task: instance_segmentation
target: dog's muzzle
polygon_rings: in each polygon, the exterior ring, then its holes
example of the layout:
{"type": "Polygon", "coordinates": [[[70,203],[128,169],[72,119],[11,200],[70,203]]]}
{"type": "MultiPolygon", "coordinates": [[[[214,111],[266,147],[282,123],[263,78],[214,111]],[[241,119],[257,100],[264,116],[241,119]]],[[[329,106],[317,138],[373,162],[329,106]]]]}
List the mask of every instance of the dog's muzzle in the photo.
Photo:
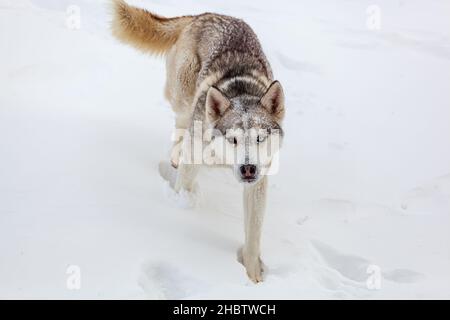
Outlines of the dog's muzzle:
{"type": "Polygon", "coordinates": [[[241,165],[239,168],[239,172],[242,180],[245,182],[253,182],[257,179],[258,173],[258,168],[256,165],[248,164],[244,164],[246,165],[241,165]]]}

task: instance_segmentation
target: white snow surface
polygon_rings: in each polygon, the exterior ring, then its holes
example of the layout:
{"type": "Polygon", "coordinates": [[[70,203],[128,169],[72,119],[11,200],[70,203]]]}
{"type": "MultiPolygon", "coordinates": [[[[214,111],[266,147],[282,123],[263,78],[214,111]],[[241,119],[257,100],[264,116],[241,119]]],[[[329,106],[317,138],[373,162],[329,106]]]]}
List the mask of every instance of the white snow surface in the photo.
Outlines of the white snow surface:
{"type": "Polygon", "coordinates": [[[243,1],[169,0],[128,1],[165,16],[217,12],[244,18],[255,30],[272,65],[276,79],[282,82],[286,95],[285,137],[278,174],[270,178],[269,196],[263,234],[262,257],[267,268],[264,283],[252,284],[235,256],[243,241],[242,189],[228,170],[204,170],[198,180],[201,197],[196,208],[187,208],[158,175],[158,162],[168,159],[174,116],[163,96],[165,69],[163,59],[145,55],[119,43],[110,34],[107,1],[75,0],[0,0],[0,298],[125,299],[260,299],[345,299],[450,298],[450,1],[376,0],[381,16],[380,30],[370,30],[366,25],[370,0],[243,1]],[[66,26],[69,4],[81,8],[81,28],[73,30],[66,26]],[[69,266],[78,266],[81,274],[79,290],[66,286],[72,275],[69,266]],[[379,267],[381,283],[378,290],[366,285],[379,267]]]}

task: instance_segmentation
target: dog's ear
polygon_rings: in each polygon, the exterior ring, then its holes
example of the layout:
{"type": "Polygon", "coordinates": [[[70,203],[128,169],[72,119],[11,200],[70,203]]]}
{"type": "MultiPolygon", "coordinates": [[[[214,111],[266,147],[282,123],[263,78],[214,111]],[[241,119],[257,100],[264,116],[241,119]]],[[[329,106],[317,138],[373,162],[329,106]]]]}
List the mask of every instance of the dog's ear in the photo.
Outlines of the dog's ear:
{"type": "Polygon", "coordinates": [[[277,122],[281,122],[283,120],[285,113],[284,100],[284,95],[283,90],[281,85],[279,81],[274,81],[269,87],[263,97],[262,97],[260,102],[268,111],[275,119],[277,122]]]}
{"type": "Polygon", "coordinates": [[[213,122],[219,119],[224,113],[230,105],[230,101],[220,90],[215,87],[211,87],[208,91],[207,94],[205,107],[206,111],[206,118],[209,122],[213,122]]]}

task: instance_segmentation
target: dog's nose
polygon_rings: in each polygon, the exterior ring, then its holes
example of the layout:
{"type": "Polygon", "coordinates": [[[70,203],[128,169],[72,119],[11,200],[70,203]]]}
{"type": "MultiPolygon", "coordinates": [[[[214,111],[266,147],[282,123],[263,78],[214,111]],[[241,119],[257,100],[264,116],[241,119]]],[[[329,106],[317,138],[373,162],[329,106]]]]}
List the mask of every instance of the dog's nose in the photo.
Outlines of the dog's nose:
{"type": "Polygon", "coordinates": [[[243,177],[248,179],[250,178],[254,178],[256,174],[257,168],[255,165],[247,164],[249,165],[241,165],[240,168],[240,172],[242,176],[243,177]]]}

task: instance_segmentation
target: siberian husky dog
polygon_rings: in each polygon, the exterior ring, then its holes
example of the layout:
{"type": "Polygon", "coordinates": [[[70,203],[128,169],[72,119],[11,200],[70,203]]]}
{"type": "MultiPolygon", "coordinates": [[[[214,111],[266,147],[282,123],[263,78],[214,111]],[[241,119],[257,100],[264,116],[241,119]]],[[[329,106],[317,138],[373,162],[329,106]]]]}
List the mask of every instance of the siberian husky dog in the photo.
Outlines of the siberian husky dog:
{"type": "MultiPolygon", "coordinates": [[[[239,261],[245,266],[248,277],[254,282],[263,281],[263,266],[260,256],[260,238],[266,202],[267,180],[283,136],[282,123],[285,113],[283,88],[278,81],[274,81],[271,69],[255,33],[244,21],[228,16],[211,13],[171,18],[166,18],[142,9],[130,6],[122,0],[112,0],[113,8],[112,32],[119,40],[147,53],[166,55],[166,77],[165,95],[175,113],[175,128],[178,134],[173,143],[171,159],[165,163],[174,173],[171,184],[175,192],[194,192],[196,187],[195,178],[200,165],[231,167],[236,178],[243,186],[243,198],[245,229],[245,243],[238,253],[239,261]]],[[[159,170],[166,179],[171,180],[163,170],[159,170]]]]}

